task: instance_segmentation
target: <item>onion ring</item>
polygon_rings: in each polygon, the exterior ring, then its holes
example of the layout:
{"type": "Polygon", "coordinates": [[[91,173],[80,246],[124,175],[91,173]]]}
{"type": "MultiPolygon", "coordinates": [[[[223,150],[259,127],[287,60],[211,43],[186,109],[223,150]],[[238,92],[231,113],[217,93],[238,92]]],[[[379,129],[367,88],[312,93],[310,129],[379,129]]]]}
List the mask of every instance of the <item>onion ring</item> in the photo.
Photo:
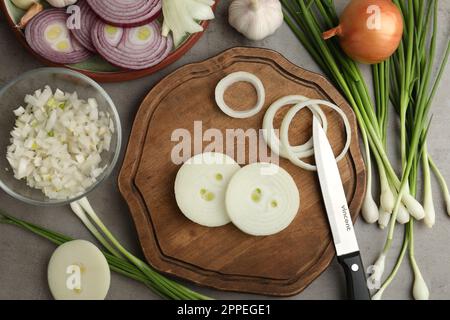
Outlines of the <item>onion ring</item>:
{"type": "Polygon", "coordinates": [[[150,23],[139,27],[129,28],[124,28],[116,27],[106,24],[99,19],[94,25],[91,34],[93,43],[98,53],[106,60],[112,64],[126,69],[141,70],[156,65],[166,58],[170,53],[173,46],[173,42],[171,37],[162,37],[160,23],[156,21],[150,23]]]}
{"type": "Polygon", "coordinates": [[[92,56],[91,52],[82,47],[76,39],[72,37],[66,24],[67,16],[65,9],[48,9],[41,12],[32,19],[27,25],[25,31],[26,41],[34,51],[44,58],[55,63],[68,64],[73,64],[83,61],[92,56]]]}
{"type": "Polygon", "coordinates": [[[260,79],[251,73],[245,72],[239,71],[241,72],[235,72],[230,74],[221,80],[216,87],[215,92],[215,99],[217,104],[222,111],[226,114],[231,117],[240,119],[249,118],[254,116],[261,111],[264,105],[265,101],[265,91],[264,86],[260,79]],[[246,82],[252,84],[256,90],[258,98],[256,105],[252,109],[243,111],[236,111],[232,109],[226,104],[224,100],[224,96],[225,92],[229,87],[238,82],[246,82]]]}
{"type": "Polygon", "coordinates": [[[87,1],[91,8],[102,20],[111,25],[121,27],[133,27],[145,25],[155,20],[160,14],[162,8],[162,4],[161,0],[87,0],[87,1]]]}
{"type": "MultiPolygon", "coordinates": [[[[263,135],[267,144],[273,152],[284,158],[289,159],[289,155],[286,149],[286,146],[281,143],[275,132],[273,125],[273,121],[276,114],[281,108],[287,105],[309,101],[309,98],[299,95],[293,95],[281,98],[273,103],[268,109],[264,117],[263,124],[263,135]]],[[[292,146],[290,147],[295,154],[297,158],[305,158],[313,155],[313,142],[312,137],[304,144],[297,146],[292,146]]],[[[319,106],[315,105],[316,106],[310,106],[309,108],[313,114],[319,117],[325,132],[327,132],[328,126],[327,118],[319,106]]]]}
{"type": "Polygon", "coordinates": [[[290,124],[297,113],[304,108],[315,104],[327,106],[335,111],[342,117],[346,130],[347,139],[344,148],[336,159],[337,163],[338,162],[343,159],[347,153],[350,147],[351,139],[351,129],[349,121],[344,111],[334,104],[327,101],[321,100],[312,100],[300,103],[291,108],[283,120],[280,131],[280,136],[281,144],[285,146],[287,152],[288,158],[292,163],[298,166],[303,169],[310,171],[317,171],[317,166],[309,164],[299,159],[293,151],[291,146],[289,142],[288,133],[290,124]]]}
{"type": "Polygon", "coordinates": [[[80,28],[74,28],[70,30],[74,38],[85,48],[90,51],[95,53],[96,50],[92,42],[91,33],[92,28],[95,22],[98,18],[97,16],[85,0],[79,0],[77,3],[80,9],[80,28]]]}

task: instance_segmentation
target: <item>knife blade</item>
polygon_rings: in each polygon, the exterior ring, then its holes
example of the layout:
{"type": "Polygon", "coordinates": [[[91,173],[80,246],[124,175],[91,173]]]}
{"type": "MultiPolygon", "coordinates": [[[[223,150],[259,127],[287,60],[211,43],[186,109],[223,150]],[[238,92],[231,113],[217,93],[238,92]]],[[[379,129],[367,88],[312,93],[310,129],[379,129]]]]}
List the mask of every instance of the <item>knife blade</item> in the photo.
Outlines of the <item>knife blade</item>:
{"type": "Polygon", "coordinates": [[[320,185],[330,227],[339,263],[342,265],[347,279],[347,294],[349,299],[356,300],[370,300],[370,294],[368,288],[364,270],[354,229],[337,163],[329,141],[320,123],[316,117],[313,117],[313,138],[315,158],[320,185]]]}

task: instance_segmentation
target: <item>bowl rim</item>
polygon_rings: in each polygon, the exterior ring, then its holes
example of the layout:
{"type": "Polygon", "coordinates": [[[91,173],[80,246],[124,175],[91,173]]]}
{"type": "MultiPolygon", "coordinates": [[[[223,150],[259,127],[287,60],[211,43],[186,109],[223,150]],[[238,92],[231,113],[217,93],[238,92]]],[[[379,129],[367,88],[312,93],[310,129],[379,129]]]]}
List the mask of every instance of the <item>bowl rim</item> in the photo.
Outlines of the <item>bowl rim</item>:
{"type": "Polygon", "coordinates": [[[9,195],[16,199],[31,205],[40,206],[59,206],[66,205],[79,200],[85,197],[95,189],[109,177],[117,164],[120,154],[122,143],[122,127],[120,117],[116,106],[110,96],[103,87],[94,80],[87,76],[79,72],[69,69],[61,67],[44,67],[31,70],[23,73],[0,88],[0,96],[19,82],[33,75],[41,73],[49,73],[69,75],[79,79],[90,85],[100,93],[111,107],[111,115],[114,119],[115,125],[115,133],[117,137],[117,141],[112,160],[105,170],[100,178],[88,188],[84,193],[68,199],[51,199],[47,202],[31,199],[15,192],[12,190],[0,179],[0,188],[9,195]]]}

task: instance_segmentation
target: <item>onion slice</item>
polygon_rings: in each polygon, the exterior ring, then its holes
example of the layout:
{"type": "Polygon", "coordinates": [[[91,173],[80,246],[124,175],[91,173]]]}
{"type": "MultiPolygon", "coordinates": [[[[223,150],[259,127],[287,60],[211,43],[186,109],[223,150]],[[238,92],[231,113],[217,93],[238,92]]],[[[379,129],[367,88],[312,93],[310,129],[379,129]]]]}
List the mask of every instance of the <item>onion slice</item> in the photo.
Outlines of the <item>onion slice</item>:
{"type": "Polygon", "coordinates": [[[299,191],[295,182],[288,172],[275,164],[263,163],[255,163],[247,166],[238,171],[231,179],[226,194],[226,206],[228,214],[233,224],[242,231],[248,234],[258,236],[266,236],[275,234],[283,230],[289,226],[297,215],[300,207],[300,198],[299,191]]]}
{"type": "Polygon", "coordinates": [[[86,0],[94,12],[104,21],[109,24],[120,27],[130,27],[141,26],[150,23],[158,17],[162,8],[162,0],[86,0]]]}
{"type": "Polygon", "coordinates": [[[313,105],[323,105],[328,107],[332,109],[338,113],[342,118],[345,126],[347,139],[345,145],[343,149],[337,158],[337,162],[343,159],[346,155],[350,147],[351,139],[351,129],[349,121],[344,111],[334,104],[324,100],[310,100],[305,102],[297,104],[289,110],[282,122],[280,132],[280,137],[282,145],[284,145],[287,152],[288,158],[292,163],[298,166],[303,169],[310,171],[316,171],[317,169],[315,165],[308,164],[300,159],[296,155],[293,151],[289,141],[288,133],[290,124],[297,113],[304,108],[313,105]]]}
{"type": "Polygon", "coordinates": [[[93,244],[84,240],[74,240],[63,244],[56,249],[51,258],[48,267],[48,281],[51,293],[56,300],[104,300],[110,288],[110,270],[106,259],[102,252],[93,244]]]}
{"type": "Polygon", "coordinates": [[[55,63],[70,64],[81,62],[91,56],[91,53],[80,45],[71,35],[66,25],[67,15],[64,9],[47,9],[35,16],[27,25],[25,31],[26,40],[32,49],[41,56],[55,63]]]}
{"type": "Polygon", "coordinates": [[[192,221],[201,225],[209,227],[215,227],[222,226],[230,222],[225,206],[225,194],[228,183],[233,175],[241,168],[232,158],[220,153],[204,153],[195,156],[185,162],[178,172],[175,181],[175,196],[178,206],[184,215],[192,221]]]}
{"type": "Polygon", "coordinates": [[[94,22],[98,20],[98,17],[87,3],[86,0],[79,0],[77,3],[80,9],[80,28],[74,28],[70,30],[73,36],[83,47],[92,52],[97,52],[92,42],[91,36],[91,32],[94,22]]]}
{"type": "MultiPolygon", "coordinates": [[[[292,95],[290,96],[282,97],[273,103],[266,112],[263,122],[263,136],[267,144],[273,152],[288,160],[289,156],[285,145],[281,144],[279,139],[276,134],[273,125],[273,121],[276,114],[283,106],[309,101],[310,99],[301,95],[292,95]]],[[[312,137],[304,144],[299,146],[291,146],[292,152],[299,158],[305,158],[313,155],[313,142],[312,137]]],[[[322,124],[324,131],[327,132],[328,124],[326,116],[318,105],[310,105],[308,107],[314,115],[318,117],[322,124]]]]}
{"type": "Polygon", "coordinates": [[[215,92],[215,99],[217,104],[222,111],[229,116],[235,118],[243,119],[252,117],[261,111],[264,105],[265,101],[265,91],[264,86],[260,79],[253,74],[246,72],[241,71],[239,72],[235,72],[228,75],[220,81],[216,87],[215,92]],[[245,82],[249,83],[253,85],[257,93],[257,102],[255,106],[249,110],[241,111],[236,111],[231,108],[226,104],[224,100],[224,96],[225,92],[229,87],[238,82],[245,82]]]}
{"type": "Polygon", "coordinates": [[[122,28],[113,26],[106,24],[101,21],[97,21],[94,25],[92,32],[92,41],[98,53],[106,60],[112,64],[124,68],[138,70],[148,68],[159,63],[168,56],[172,49],[173,43],[171,37],[162,37],[160,25],[157,21],[139,27],[129,28],[122,28]]]}

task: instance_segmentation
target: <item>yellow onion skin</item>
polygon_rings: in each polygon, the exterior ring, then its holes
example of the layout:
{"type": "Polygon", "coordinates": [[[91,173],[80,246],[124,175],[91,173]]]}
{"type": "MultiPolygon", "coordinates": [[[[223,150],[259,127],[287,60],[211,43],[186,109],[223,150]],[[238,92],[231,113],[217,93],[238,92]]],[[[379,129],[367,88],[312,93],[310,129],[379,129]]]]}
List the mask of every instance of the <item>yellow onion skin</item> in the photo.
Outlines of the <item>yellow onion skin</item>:
{"type": "Polygon", "coordinates": [[[403,33],[403,20],[402,15],[398,7],[390,0],[352,0],[344,10],[340,18],[340,24],[336,27],[323,33],[323,38],[328,39],[334,36],[338,36],[340,44],[344,52],[355,61],[368,64],[375,64],[387,60],[397,49],[401,41],[403,33]],[[379,10],[379,18],[381,28],[369,28],[368,19],[373,19],[374,11],[368,11],[370,6],[378,6],[379,10]]]}

